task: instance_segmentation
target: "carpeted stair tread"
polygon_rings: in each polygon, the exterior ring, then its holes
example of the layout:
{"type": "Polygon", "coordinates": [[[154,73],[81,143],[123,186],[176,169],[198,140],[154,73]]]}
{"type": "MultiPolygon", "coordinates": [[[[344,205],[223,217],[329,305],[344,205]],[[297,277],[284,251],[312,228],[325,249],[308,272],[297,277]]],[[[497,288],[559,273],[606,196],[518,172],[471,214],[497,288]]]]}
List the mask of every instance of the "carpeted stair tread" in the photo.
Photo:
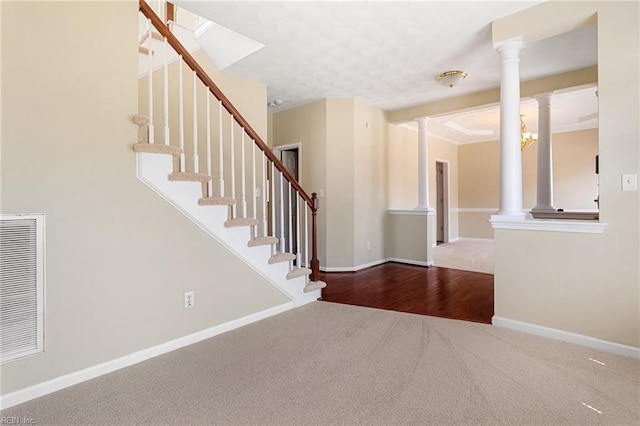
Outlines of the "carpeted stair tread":
{"type": "Polygon", "coordinates": [[[182,149],[178,147],[168,145],[160,144],[137,143],[133,145],[133,149],[135,152],[154,153],[172,155],[179,155],[182,153],[182,149]]]}
{"type": "Polygon", "coordinates": [[[295,254],[287,253],[276,253],[268,260],[269,264],[273,264],[283,262],[294,260],[297,256],[295,254]]]}
{"type": "Polygon", "coordinates": [[[169,174],[169,181],[180,181],[201,182],[207,182],[211,180],[210,175],[204,173],[182,172],[178,172],[169,174]]]}
{"type": "Polygon", "coordinates": [[[268,236],[261,236],[263,237],[259,237],[255,238],[248,242],[248,247],[253,247],[267,245],[271,245],[275,244],[279,241],[276,237],[268,236]]]}
{"type": "Polygon", "coordinates": [[[204,198],[200,198],[198,201],[198,205],[202,206],[213,205],[226,205],[228,206],[233,205],[237,202],[234,198],[229,197],[208,197],[204,198]]]}
{"type": "Polygon", "coordinates": [[[249,218],[234,218],[236,219],[232,219],[225,221],[225,227],[234,227],[251,226],[255,226],[259,223],[257,219],[249,218]]]}
{"type": "Polygon", "coordinates": [[[286,278],[288,279],[292,279],[303,276],[307,276],[311,274],[311,270],[307,268],[295,268],[287,274],[286,278]]]}
{"type": "Polygon", "coordinates": [[[325,288],[326,287],[326,283],[322,281],[309,281],[309,283],[307,284],[303,290],[306,293],[319,289],[325,288]]]}

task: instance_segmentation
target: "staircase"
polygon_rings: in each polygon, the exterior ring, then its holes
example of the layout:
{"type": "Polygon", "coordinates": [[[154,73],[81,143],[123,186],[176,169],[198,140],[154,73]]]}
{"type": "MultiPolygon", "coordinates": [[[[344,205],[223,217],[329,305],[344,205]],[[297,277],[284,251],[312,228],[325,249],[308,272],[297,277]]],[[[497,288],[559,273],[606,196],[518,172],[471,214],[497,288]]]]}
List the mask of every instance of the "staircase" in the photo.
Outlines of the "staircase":
{"type": "Polygon", "coordinates": [[[319,280],[319,261],[317,257],[316,216],[318,201],[315,193],[309,196],[173,34],[175,8],[169,3],[159,2],[157,9],[162,18],[144,0],[140,0],[140,10],[146,21],[145,45],[139,46],[139,52],[149,60],[146,81],[146,114],[135,115],[133,122],[139,127],[138,142],[132,147],[137,154],[137,174],[143,182],[284,293],[298,306],[317,300],[326,284],[319,280]],[[177,95],[169,88],[177,85],[177,95]],[[177,107],[178,113],[170,115],[177,107]]]}

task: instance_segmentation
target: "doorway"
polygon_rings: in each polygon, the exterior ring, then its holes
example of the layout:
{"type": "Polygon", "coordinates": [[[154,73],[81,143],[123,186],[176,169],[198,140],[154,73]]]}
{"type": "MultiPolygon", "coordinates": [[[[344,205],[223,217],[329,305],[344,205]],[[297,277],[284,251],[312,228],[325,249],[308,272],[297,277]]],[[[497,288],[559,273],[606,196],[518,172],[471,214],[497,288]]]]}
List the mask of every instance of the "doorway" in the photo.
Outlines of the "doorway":
{"type": "Polygon", "coordinates": [[[437,244],[440,244],[449,242],[449,165],[448,161],[440,160],[436,160],[436,216],[437,220],[436,227],[437,244]]]}
{"type": "MultiPolygon", "coordinates": [[[[298,211],[297,204],[299,200],[294,189],[290,191],[288,183],[285,179],[283,182],[282,201],[280,199],[280,191],[275,191],[274,197],[276,217],[280,217],[281,211],[284,216],[284,227],[282,227],[280,221],[275,220],[275,236],[284,241],[280,251],[294,254],[298,253],[297,241],[298,239],[296,223],[298,211]]],[[[294,144],[282,145],[274,147],[274,152],[289,174],[300,184],[300,155],[301,147],[299,142],[294,144]]],[[[276,174],[275,179],[276,188],[280,187],[280,177],[276,174]]]]}

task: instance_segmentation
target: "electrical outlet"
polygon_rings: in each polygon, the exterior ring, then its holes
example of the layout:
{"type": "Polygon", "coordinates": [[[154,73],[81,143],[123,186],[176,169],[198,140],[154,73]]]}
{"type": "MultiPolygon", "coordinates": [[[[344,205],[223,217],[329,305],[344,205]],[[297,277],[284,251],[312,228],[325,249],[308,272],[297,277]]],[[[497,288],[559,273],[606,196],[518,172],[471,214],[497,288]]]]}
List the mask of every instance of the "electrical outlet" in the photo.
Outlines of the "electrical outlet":
{"type": "Polygon", "coordinates": [[[366,248],[367,250],[371,250],[371,242],[367,242],[366,244],[366,248]]]}
{"type": "Polygon", "coordinates": [[[637,191],[638,187],[637,186],[637,174],[622,174],[622,190],[625,191],[637,191]]]}
{"type": "Polygon", "coordinates": [[[261,188],[255,188],[255,195],[256,197],[260,197],[261,195],[261,188]]]}
{"type": "Polygon", "coordinates": [[[190,308],[194,306],[194,291],[184,292],[184,308],[190,308]]]}

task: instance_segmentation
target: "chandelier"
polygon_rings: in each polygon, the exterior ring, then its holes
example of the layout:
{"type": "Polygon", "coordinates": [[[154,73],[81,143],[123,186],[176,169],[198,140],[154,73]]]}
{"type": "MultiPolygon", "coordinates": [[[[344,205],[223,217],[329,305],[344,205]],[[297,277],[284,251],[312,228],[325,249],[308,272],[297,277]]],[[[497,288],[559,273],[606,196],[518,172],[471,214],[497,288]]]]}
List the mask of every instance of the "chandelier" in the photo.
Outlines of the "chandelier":
{"type": "Polygon", "coordinates": [[[537,141],[538,137],[538,133],[533,133],[528,131],[523,119],[524,115],[522,113],[520,116],[521,138],[521,151],[522,151],[537,141]]]}

